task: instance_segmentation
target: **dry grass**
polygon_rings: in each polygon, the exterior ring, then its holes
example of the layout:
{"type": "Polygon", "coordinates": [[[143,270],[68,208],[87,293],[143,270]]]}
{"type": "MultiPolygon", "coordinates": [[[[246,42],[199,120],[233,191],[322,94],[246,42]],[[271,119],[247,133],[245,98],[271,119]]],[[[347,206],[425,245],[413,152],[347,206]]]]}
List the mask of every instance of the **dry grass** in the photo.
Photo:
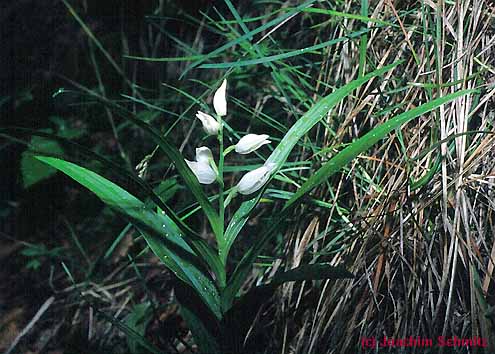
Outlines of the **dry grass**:
{"type": "MultiPolygon", "coordinates": [[[[310,210],[301,209],[299,220],[292,229],[290,246],[286,250],[288,267],[298,266],[303,256],[306,261],[326,258],[337,264],[344,262],[356,276],[354,280],[322,283],[317,288],[307,285],[286,287],[280,294],[283,305],[280,309],[279,342],[283,347],[282,353],[350,353],[359,351],[361,337],[416,337],[434,338],[438,336],[485,337],[491,347],[484,350],[475,348],[465,352],[494,352],[495,346],[493,307],[495,303],[494,264],[495,260],[494,215],[494,159],[493,112],[494,43],[494,9],[488,1],[476,0],[451,3],[426,1],[422,4],[384,1],[372,5],[374,18],[386,20],[409,8],[413,10],[401,20],[401,28],[372,32],[367,43],[367,52],[372,62],[383,63],[402,58],[409,58],[403,78],[385,77],[374,85],[374,93],[369,87],[357,92],[355,99],[344,102],[337,110],[345,119],[334,136],[324,135],[326,146],[334,146],[389,118],[390,114],[377,116],[376,112],[386,108],[375,93],[378,87],[383,91],[401,80],[411,83],[400,96],[403,111],[428,100],[427,91],[419,86],[437,84],[428,92],[435,98],[457,89],[472,88],[482,84],[482,94],[465,96],[406,126],[368,154],[357,159],[349,170],[333,180],[331,189],[323,188],[318,191],[319,199],[333,204],[333,208],[309,215],[310,210]],[[441,164],[431,180],[419,189],[411,189],[410,178],[417,180],[435,165],[436,156],[441,154],[441,164]],[[415,160],[411,160],[437,142],[455,134],[455,138],[446,140],[437,148],[415,160]],[[303,300],[314,295],[319,301],[308,306],[303,300]],[[492,131],[491,134],[465,134],[474,130],[492,131]],[[345,216],[339,213],[339,207],[348,211],[345,216]],[[413,59],[412,50],[418,55],[418,63],[413,59]],[[457,82],[445,88],[446,82],[457,82]],[[423,35],[427,30],[434,35],[423,35]]],[[[345,44],[329,52],[321,70],[323,81],[347,81],[358,69],[359,46],[345,44]]],[[[407,353],[422,352],[426,350],[410,348],[407,353]]],[[[359,26],[350,20],[347,26],[359,26]]],[[[335,117],[329,116],[329,125],[335,117]]]]}

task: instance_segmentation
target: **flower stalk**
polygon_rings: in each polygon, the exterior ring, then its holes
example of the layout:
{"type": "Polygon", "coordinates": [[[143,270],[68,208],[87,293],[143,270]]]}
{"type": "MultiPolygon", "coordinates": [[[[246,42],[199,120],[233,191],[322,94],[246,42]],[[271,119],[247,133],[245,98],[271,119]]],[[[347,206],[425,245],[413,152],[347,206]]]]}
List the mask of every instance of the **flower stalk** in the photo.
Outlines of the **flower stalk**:
{"type": "Polygon", "coordinates": [[[218,254],[223,267],[215,276],[220,290],[225,288],[226,282],[227,242],[225,238],[225,209],[238,194],[249,195],[261,189],[269,180],[274,171],[274,164],[266,163],[261,167],[244,174],[239,183],[226,193],[224,181],[224,166],[225,156],[233,151],[242,155],[252,153],[267,144],[271,143],[267,134],[248,134],[241,138],[235,145],[224,147],[224,126],[223,119],[227,114],[227,102],[226,97],[227,81],[224,80],[213,96],[213,104],[215,112],[213,116],[198,110],[196,117],[201,121],[204,132],[210,136],[216,136],[219,148],[218,167],[215,163],[211,150],[207,147],[196,148],[196,161],[186,161],[189,166],[201,184],[210,184],[217,180],[219,185],[218,198],[218,223],[214,230],[218,248],[218,254]]]}
{"type": "MultiPolygon", "coordinates": [[[[227,112],[226,91],[227,82],[225,79],[215,93],[213,101],[214,109],[215,109],[217,122],[219,127],[217,135],[219,146],[219,159],[218,168],[219,190],[219,205],[220,231],[221,235],[217,235],[217,241],[219,245],[219,255],[221,259],[222,257],[221,253],[223,249],[225,228],[225,209],[224,192],[225,186],[223,181],[224,169],[224,142],[223,131],[224,125],[222,121],[222,116],[226,116],[227,112]]],[[[225,278],[224,280],[224,284],[220,284],[221,288],[225,287],[225,278]]],[[[227,277],[225,273],[223,277],[227,277]]],[[[224,268],[225,270],[225,263],[224,268]]]]}

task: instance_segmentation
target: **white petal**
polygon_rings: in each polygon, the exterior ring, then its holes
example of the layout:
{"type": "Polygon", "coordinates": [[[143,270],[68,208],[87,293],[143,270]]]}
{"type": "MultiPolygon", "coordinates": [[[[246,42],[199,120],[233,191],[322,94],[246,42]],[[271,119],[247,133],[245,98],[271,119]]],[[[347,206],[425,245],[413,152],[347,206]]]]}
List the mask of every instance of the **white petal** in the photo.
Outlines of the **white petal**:
{"type": "Polygon", "coordinates": [[[268,139],[270,135],[264,134],[259,135],[257,134],[247,134],[246,136],[242,137],[239,141],[235,146],[235,151],[240,154],[247,154],[252,152],[264,145],[272,142],[268,139]]]}
{"type": "Polygon", "coordinates": [[[201,148],[196,148],[196,161],[209,164],[210,160],[214,159],[213,158],[213,155],[211,151],[208,147],[199,147],[201,148]]]}
{"type": "Polygon", "coordinates": [[[203,112],[199,111],[198,111],[196,115],[197,118],[202,122],[203,128],[206,133],[210,135],[217,135],[220,128],[220,123],[215,119],[211,116],[203,112]]]}
{"type": "Polygon", "coordinates": [[[198,179],[199,183],[204,184],[209,184],[213,183],[216,179],[216,174],[209,164],[202,162],[191,161],[185,160],[187,164],[192,171],[198,179]]]}
{"type": "Polygon", "coordinates": [[[268,164],[247,173],[243,176],[237,186],[240,194],[247,195],[253,193],[257,191],[264,186],[264,185],[268,180],[276,164],[268,164]]]}
{"type": "Polygon", "coordinates": [[[227,80],[225,79],[217,90],[214,95],[213,101],[213,105],[217,115],[221,116],[225,116],[227,114],[227,110],[226,93],[227,80]]]}

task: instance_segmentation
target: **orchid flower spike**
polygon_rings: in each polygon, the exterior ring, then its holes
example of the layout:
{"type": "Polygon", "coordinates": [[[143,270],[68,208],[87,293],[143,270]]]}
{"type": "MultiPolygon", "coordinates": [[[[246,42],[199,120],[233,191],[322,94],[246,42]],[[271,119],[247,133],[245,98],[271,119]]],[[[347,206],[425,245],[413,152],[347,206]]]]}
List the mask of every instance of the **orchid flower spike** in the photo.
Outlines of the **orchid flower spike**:
{"type": "Polygon", "coordinates": [[[213,101],[213,105],[217,115],[220,116],[224,116],[228,113],[227,112],[226,91],[227,81],[225,78],[221,85],[217,90],[214,95],[213,101]]]}
{"type": "Polygon", "coordinates": [[[196,114],[196,116],[201,122],[203,126],[203,129],[207,134],[212,135],[217,135],[220,129],[220,123],[215,119],[211,116],[203,112],[199,111],[196,114]]]}
{"type": "Polygon", "coordinates": [[[276,165],[275,163],[268,163],[260,167],[245,174],[238,183],[237,188],[240,194],[247,195],[254,193],[260,189],[266,184],[270,177],[276,165]]]}
{"type": "Polygon", "coordinates": [[[185,160],[187,164],[198,180],[202,184],[209,184],[213,183],[216,179],[217,175],[216,171],[212,168],[213,156],[211,150],[207,147],[201,147],[196,149],[196,161],[185,160]]]}
{"type": "Polygon", "coordinates": [[[235,151],[240,154],[248,154],[256,150],[262,146],[272,142],[268,139],[270,135],[264,134],[259,135],[257,134],[247,134],[246,136],[242,137],[239,141],[235,146],[235,151]]]}

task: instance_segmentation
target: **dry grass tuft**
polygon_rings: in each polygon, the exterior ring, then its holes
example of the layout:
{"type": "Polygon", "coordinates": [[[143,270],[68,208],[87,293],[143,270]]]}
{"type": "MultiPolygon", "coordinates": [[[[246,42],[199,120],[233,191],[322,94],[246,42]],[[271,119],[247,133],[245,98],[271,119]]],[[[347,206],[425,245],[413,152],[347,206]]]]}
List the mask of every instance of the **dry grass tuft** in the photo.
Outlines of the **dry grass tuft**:
{"type": "MultiPolygon", "coordinates": [[[[282,353],[359,353],[361,337],[425,337],[450,336],[487,338],[490,347],[476,352],[494,352],[495,344],[493,307],[495,303],[494,265],[495,259],[494,215],[495,139],[493,126],[494,64],[494,9],[486,0],[452,2],[426,1],[422,3],[381,1],[373,5],[371,17],[386,21],[401,14],[400,26],[384,30],[374,30],[369,36],[367,44],[368,61],[382,63],[404,58],[409,59],[401,77],[389,75],[356,92],[354,99],[345,101],[337,110],[340,117],[345,117],[335,135],[321,134],[328,146],[335,146],[367,131],[369,127],[389,119],[395,112],[407,110],[434,97],[445,95],[455,90],[482,86],[481,93],[467,95],[405,126],[367,154],[356,160],[351,167],[332,180],[331,188],[320,188],[316,196],[333,206],[308,216],[309,210],[302,208],[291,233],[291,244],[286,250],[288,267],[298,266],[304,251],[304,262],[326,259],[336,264],[345,263],[357,277],[348,281],[328,281],[316,286],[304,285],[287,288],[279,294],[283,301],[278,337],[284,348],[282,353]],[[385,102],[376,92],[385,92],[401,88],[394,101],[385,102]],[[431,179],[423,181],[418,188],[412,188],[411,181],[420,181],[430,173],[431,179]],[[304,298],[317,297],[317,306],[305,304],[304,298]]],[[[329,51],[321,69],[322,81],[330,83],[349,80],[358,70],[359,47],[347,43],[329,51]]],[[[358,28],[360,23],[349,20],[346,28],[358,28]]],[[[328,116],[328,124],[332,125],[336,115],[328,116]]]]}

